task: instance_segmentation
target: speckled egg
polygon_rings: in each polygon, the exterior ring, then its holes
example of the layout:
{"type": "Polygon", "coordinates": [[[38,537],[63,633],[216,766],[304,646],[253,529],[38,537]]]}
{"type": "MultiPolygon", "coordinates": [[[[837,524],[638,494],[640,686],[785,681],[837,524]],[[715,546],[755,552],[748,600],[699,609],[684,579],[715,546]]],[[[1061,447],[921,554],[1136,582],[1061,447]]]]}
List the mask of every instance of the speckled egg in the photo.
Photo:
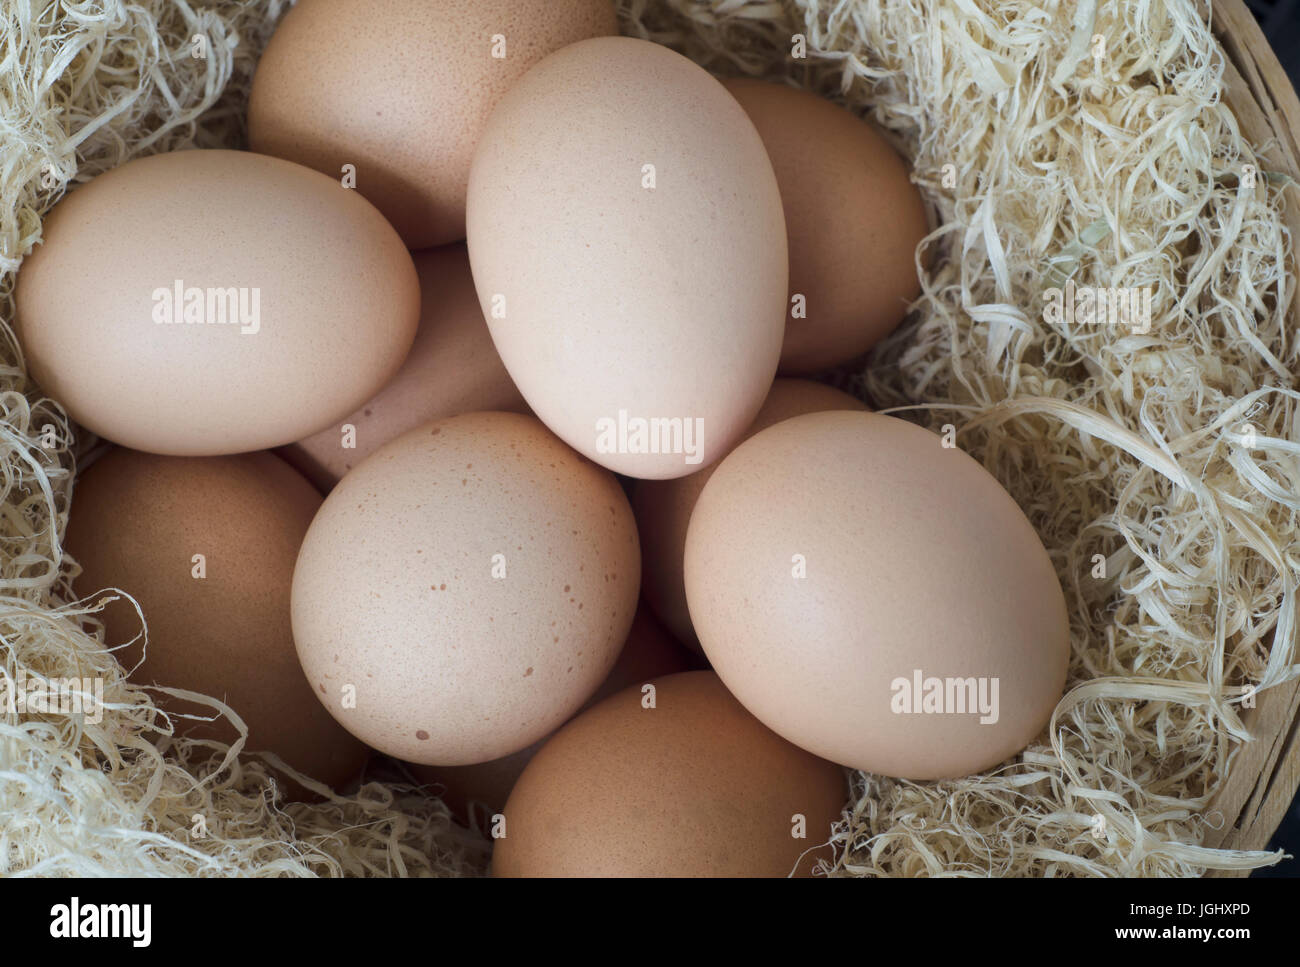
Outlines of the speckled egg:
{"type": "MultiPolygon", "coordinates": [[[[717,463],[710,467],[686,477],[663,481],[638,481],[633,494],[633,502],[642,548],[643,594],[658,616],[679,640],[699,651],[699,646],[690,618],[683,577],[683,559],[689,522],[698,497],[717,463]]],[[[867,407],[856,398],[825,384],[799,379],[780,378],[775,381],[761,409],[742,439],[747,439],[767,427],[793,416],[825,410],[863,410],[867,407]]]]}
{"type": "MultiPolygon", "coordinates": [[[[147,650],[136,638],[142,627],[134,606],[123,598],[108,604],[101,615],[110,647],[132,643],[116,653],[134,682],[196,691],[226,701],[250,728],[246,751],[273,751],[293,767],[329,785],[341,785],[359,773],[369,751],[338,725],[314,698],[295,655],[290,622],[290,590],[296,552],[322,499],[312,486],[283,461],[268,452],[209,458],[175,458],[114,448],[81,472],[76,485],[64,546],[83,569],[73,584],[78,594],[93,597],[117,587],[138,600],[148,627],[147,650]]],[[[206,723],[180,715],[213,717],[214,707],[155,692],[153,699],[173,716],[178,735],[233,743],[239,733],[226,718],[206,723]]]]}
{"type": "Polygon", "coordinates": [[[484,410],[527,411],[527,407],[500,360],[479,307],[464,244],[453,244],[413,254],[421,292],[421,316],[415,340],[402,368],[377,395],[335,425],[280,451],[281,455],[326,493],[347,472],[381,445],[421,423],[455,414],[484,410]]]}
{"type": "Polygon", "coordinates": [[[505,806],[505,834],[494,846],[493,871],[496,876],[766,876],[809,875],[817,861],[830,858],[829,840],[848,795],[842,769],[789,744],[754,718],[728,693],[714,673],[701,671],[671,675],[625,689],[577,717],[546,743],[521,775],[505,806]]]}
{"type": "Polygon", "coordinates": [[[255,150],[290,159],[342,180],[345,165],[352,165],[356,189],[384,213],[413,250],[464,238],[466,183],[475,145],[493,105],[530,66],[549,53],[575,41],[618,32],[612,2],[602,0],[299,0],[278,26],[259,61],[252,85],[248,114],[250,144],[255,150]]]}
{"type": "Polygon", "coordinates": [[[637,602],[641,564],[634,518],[615,477],[572,452],[533,417],[495,412],[458,415],[416,428],[380,448],[338,483],[311,524],[294,571],[292,603],[294,637],[303,669],[322,703],[354,735],[383,752],[420,764],[459,765],[484,762],[513,753],[547,735],[574,713],[608,675],[628,634],[637,602]]]}

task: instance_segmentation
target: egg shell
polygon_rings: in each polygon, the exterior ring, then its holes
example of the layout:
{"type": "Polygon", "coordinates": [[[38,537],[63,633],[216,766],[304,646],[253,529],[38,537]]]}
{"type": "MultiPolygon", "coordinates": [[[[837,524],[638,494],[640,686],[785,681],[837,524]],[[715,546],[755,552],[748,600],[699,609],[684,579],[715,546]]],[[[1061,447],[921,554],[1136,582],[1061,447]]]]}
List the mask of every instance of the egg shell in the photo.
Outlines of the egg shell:
{"type": "MultiPolygon", "coordinates": [[[[284,462],[267,452],[206,458],[167,457],[114,448],[88,467],[78,478],[64,544],[81,568],[73,587],[83,597],[118,587],[138,600],[148,627],[147,651],[140,640],[115,653],[134,681],[194,691],[226,701],[249,727],[246,751],[271,751],[302,772],[331,786],[343,785],[358,773],[370,753],[321,708],[298,664],[290,628],[290,587],[297,550],[321,499],[312,486],[284,462]],[[196,577],[194,555],[203,555],[203,577],[196,577]]],[[[140,621],[132,604],[121,598],[107,605],[101,615],[110,648],[125,644],[140,633],[140,621]]],[[[239,731],[224,717],[209,723],[174,717],[177,732],[194,738],[235,742],[239,731]]],[[[215,716],[213,707],[154,692],[154,701],[171,714],[215,716]]]]}
{"type": "Polygon", "coordinates": [[[355,188],[381,210],[412,249],[436,246],[464,238],[466,182],[476,142],[493,105],[530,66],[552,51],[579,40],[618,32],[610,0],[336,0],[298,0],[276,29],[258,63],[250,94],[248,117],[250,144],[254,150],[283,157],[340,179],[345,165],[355,166],[355,188]]]}
{"type": "Polygon", "coordinates": [[[1068,626],[1064,598],[1049,556],[1015,501],[979,463],[935,434],[899,419],[869,413],[823,412],[788,419],[753,436],[722,461],[698,499],[686,539],[685,580],[691,617],[706,655],[727,686],[754,715],[793,743],[827,759],[866,771],[917,780],[962,776],[982,771],[1013,756],[1040,734],[1063,691],[1068,661],[1068,626]],[[912,703],[911,682],[918,671],[922,682],[972,678],[997,715],[983,716],[965,709],[966,687],[954,689],[951,704],[912,703]]]}
{"type": "Polygon", "coordinates": [[[810,874],[817,860],[831,858],[827,843],[848,795],[841,769],[790,745],[746,712],[712,672],[697,670],[654,680],[654,708],[645,708],[643,686],[633,685],[578,716],[542,747],[519,779],[505,807],[505,834],[494,845],[493,872],[496,876],[777,876],[810,874]],[[805,839],[795,837],[795,814],[803,816],[805,839]]]}
{"type": "Polygon", "coordinates": [[[425,424],[384,445],[341,480],[326,500],[304,540],[294,576],[292,608],[295,642],[304,669],[322,702],[349,731],[386,754],[426,765],[465,765],[504,757],[542,738],[574,713],[607,676],[630,629],[639,590],[640,551],[630,506],[615,477],[573,453],[531,416],[475,412],[425,424]]]}
{"type": "MultiPolygon", "coordinates": [[[[689,522],[695,503],[717,464],[689,476],[665,481],[638,481],[632,497],[641,542],[643,594],[658,616],[678,639],[697,651],[701,650],[690,619],[683,574],[683,559],[689,522]]],[[[830,386],[808,380],[781,378],[775,380],[761,409],[742,439],[747,439],[767,427],[796,415],[833,409],[866,410],[866,405],[854,397],[830,386]]]]}
{"type": "Polygon", "coordinates": [[[715,79],[683,56],[653,43],[626,38],[600,38],[571,45],[536,64],[497,105],[483,133],[470,175],[467,215],[468,243],[476,288],[501,358],[531,408],[562,440],[597,463],[628,476],[661,479],[686,475],[718,459],[751,423],[772,383],[782,337],[787,275],[786,237],[779,190],[761,141],[742,109],[715,79]],[[650,420],[682,422],[654,425],[680,435],[643,434],[650,420]]]}
{"type": "Polygon", "coordinates": [[[771,159],[784,203],[790,258],[786,330],[779,369],[783,375],[806,374],[835,367],[863,354],[897,327],[920,290],[914,255],[929,226],[921,194],[910,181],[908,167],[876,129],[847,110],[809,91],[750,79],[730,79],[723,82],[753,120],[771,159]],[[806,318],[794,318],[793,295],[804,295],[806,318]]]}
{"type": "MultiPolygon", "coordinates": [[[[525,767],[546,740],[544,739],[512,755],[485,763],[458,767],[412,766],[412,772],[420,782],[435,786],[434,792],[463,820],[469,820],[471,807],[484,810],[489,817],[502,811],[512,788],[525,767]]],[[[665,675],[686,671],[694,667],[691,654],[667,633],[645,606],[641,605],[637,609],[628,637],[611,672],[594,694],[584,704],[580,712],[633,684],[641,684],[665,675]]]]}
{"type": "Polygon", "coordinates": [[[217,455],[261,449],[293,442],[328,426],[372,396],[398,370],[414,338],[419,311],[419,283],[411,259],[392,229],[370,203],[315,171],[278,159],[233,150],[194,150],[135,159],[96,178],[58,203],[44,222],[44,241],[22,264],[16,292],[19,337],[33,376],[80,423],[102,437],[138,450],[180,456],[217,455]],[[208,299],[211,290],[232,290],[249,311],[249,323],[184,322],[192,288],[204,319],[216,319],[223,297],[208,299]],[[182,282],[180,305],[174,298],[176,279],[182,282]]]}
{"type": "Polygon", "coordinates": [[[279,454],[324,492],[328,492],[343,475],[381,445],[424,422],[460,413],[487,410],[526,412],[527,407],[502,364],[493,345],[475,293],[465,245],[455,244],[413,254],[420,285],[421,311],[418,331],[407,359],[392,380],[369,401],[331,427],[281,450],[279,454]],[[355,448],[344,448],[344,426],[353,426],[355,448]]]}

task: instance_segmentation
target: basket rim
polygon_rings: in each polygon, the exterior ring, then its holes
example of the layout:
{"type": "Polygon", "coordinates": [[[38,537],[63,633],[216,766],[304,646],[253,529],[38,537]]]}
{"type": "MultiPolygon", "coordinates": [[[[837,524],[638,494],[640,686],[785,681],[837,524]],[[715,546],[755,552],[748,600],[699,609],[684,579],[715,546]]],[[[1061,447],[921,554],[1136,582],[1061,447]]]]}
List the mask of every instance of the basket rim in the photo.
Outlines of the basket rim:
{"type": "MultiPolygon", "coordinates": [[[[1209,818],[1223,818],[1220,826],[1207,828],[1204,847],[1237,850],[1265,850],[1300,789],[1300,678],[1261,692],[1256,707],[1245,711],[1243,721],[1255,740],[1237,749],[1228,779],[1215,791],[1205,812],[1209,818]]],[[[1282,215],[1293,239],[1300,238],[1300,101],[1296,89],[1244,0],[1220,0],[1206,4],[1209,25],[1224,54],[1224,101],[1251,144],[1276,143],[1275,160],[1294,181],[1282,188],[1282,215]]],[[[1294,288],[1287,318],[1300,329],[1300,289],[1294,288]]],[[[1250,870],[1212,870],[1210,876],[1248,876],[1250,870]]]]}

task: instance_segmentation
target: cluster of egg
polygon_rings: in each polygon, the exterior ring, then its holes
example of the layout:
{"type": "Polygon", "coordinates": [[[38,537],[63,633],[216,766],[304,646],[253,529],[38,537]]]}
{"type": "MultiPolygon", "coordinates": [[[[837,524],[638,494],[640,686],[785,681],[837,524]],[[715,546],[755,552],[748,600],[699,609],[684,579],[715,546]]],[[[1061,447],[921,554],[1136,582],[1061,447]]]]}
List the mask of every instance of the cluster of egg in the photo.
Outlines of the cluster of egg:
{"type": "MultiPolygon", "coordinates": [[[[406,761],[463,815],[476,802],[488,806],[498,874],[781,874],[810,870],[848,798],[842,766],[920,780],[971,773],[1011,757],[1042,729],[1064,683],[1067,647],[1064,601],[1046,553],[1015,503],[978,464],[941,438],[804,376],[852,363],[898,324],[919,287],[914,253],[926,232],[925,210],[902,162],[870,126],[815,94],[767,82],[717,79],[679,54],[647,41],[618,37],[610,0],[395,0],[379,14],[361,1],[301,0],[279,26],[256,72],[248,116],[251,151],[196,150],[135,159],[77,189],[55,207],[17,282],[18,332],[32,373],[79,423],[116,445],[81,473],[66,538],[82,594],[122,588],[140,603],[150,633],[120,653],[135,679],[225,698],[247,725],[250,745],[331,786],[354,781],[371,749],[406,761]]],[[[188,736],[232,741],[237,731],[202,703],[159,698],[188,736]]],[[[103,612],[110,642],[132,639],[139,619],[124,597],[103,612]]]]}

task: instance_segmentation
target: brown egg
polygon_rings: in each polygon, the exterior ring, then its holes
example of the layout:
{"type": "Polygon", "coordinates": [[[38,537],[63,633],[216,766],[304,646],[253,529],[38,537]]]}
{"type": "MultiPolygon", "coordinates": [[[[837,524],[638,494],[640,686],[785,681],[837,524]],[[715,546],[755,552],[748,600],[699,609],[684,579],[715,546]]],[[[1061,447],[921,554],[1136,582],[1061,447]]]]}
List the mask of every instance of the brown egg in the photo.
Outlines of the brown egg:
{"type": "Polygon", "coordinates": [[[355,188],[381,210],[412,249],[438,245],[464,238],[466,183],[475,145],[493,105],[528,68],[547,54],[575,41],[618,32],[611,0],[311,0],[299,0],[276,29],[259,62],[251,89],[248,117],[250,143],[254,150],[290,159],[340,180],[344,165],[355,165],[355,188]]]}
{"type": "Polygon", "coordinates": [[[499,358],[478,304],[464,244],[456,244],[416,253],[413,257],[420,281],[421,313],[419,327],[411,351],[399,372],[376,396],[331,428],[281,450],[279,454],[326,493],[350,469],[384,443],[424,422],[460,413],[487,410],[526,412],[527,407],[499,358]],[[345,425],[355,428],[351,440],[344,432],[345,425]],[[356,447],[343,447],[344,441],[354,443],[356,447]]]}
{"type": "Polygon", "coordinates": [[[915,249],[928,230],[925,208],[905,163],[874,128],[845,109],[805,90],[747,79],[731,79],[724,82],[757,127],[776,173],[785,211],[790,263],[786,330],[779,371],[783,374],[807,374],[840,365],[867,351],[902,322],[907,305],[921,292],[914,260],[915,249]],[[806,299],[806,318],[794,317],[796,293],[806,299]]]}
{"type": "MultiPolygon", "coordinates": [[[[411,766],[418,781],[442,787],[435,791],[459,818],[468,819],[471,806],[476,806],[490,817],[501,812],[512,788],[524,768],[544,743],[545,739],[504,758],[481,764],[457,767],[411,766]]],[[[583,710],[633,684],[640,684],[661,676],[689,670],[693,667],[691,655],[665,632],[646,607],[642,605],[637,609],[630,632],[617,661],[606,680],[583,706],[583,710]]]]}
{"type": "MultiPolygon", "coordinates": [[[[334,722],[315,699],[297,661],[290,626],[290,585],[298,548],[321,499],[309,483],[276,456],[263,452],[224,457],[188,458],[156,456],[118,448],[108,452],[79,475],[67,530],[66,549],[82,567],[74,588],[85,598],[116,586],[137,598],[148,625],[147,655],[137,669],[143,649],[139,642],[116,653],[134,681],[195,691],[226,701],[250,728],[246,751],[271,751],[302,772],[331,786],[341,786],[357,774],[370,752],[334,722]]],[[[124,644],[140,632],[139,618],[128,601],[111,603],[102,614],[110,647],[124,644]]],[[[239,733],[225,718],[210,723],[174,718],[177,731],[191,737],[233,742],[239,733]]],[[[169,712],[214,716],[212,707],[155,693],[155,701],[169,712]]]]}
{"type": "Polygon", "coordinates": [[[467,209],[468,244],[476,287],[500,357],[533,411],[567,444],[601,465],[628,476],[657,479],[685,476],[720,458],[753,420],[774,378],[783,333],[788,262],[780,193],[761,140],[743,111],[716,79],[682,55],[649,41],[609,37],[575,43],[537,63],[501,101],[487,123],[471,171],[467,209]]]}
{"type": "Polygon", "coordinates": [[[243,151],[191,150],[139,158],[101,175],[61,200],[44,223],[45,240],[22,265],[16,294],[19,336],[33,375],[76,421],[108,440],[139,450],[181,456],[207,456],[264,449],[293,442],[331,424],[372,396],[398,370],[414,338],[419,312],[419,285],[409,254],[381,214],[361,197],[306,167],[243,151]]]}
{"type": "Polygon", "coordinates": [[[848,795],[842,770],[789,744],[749,715],[709,671],[669,675],[653,682],[653,693],[635,684],[578,716],[545,744],[521,775],[505,807],[505,834],[494,846],[493,871],[496,876],[763,876],[808,875],[818,859],[830,859],[829,839],[848,795]]]}
{"type": "Polygon", "coordinates": [[[918,780],[963,776],[984,770],[1012,757],[1042,732],[1063,690],[1069,651],[1066,604],[1050,558],[1016,502],[980,464],[933,433],[894,417],[839,411],[800,415],[767,428],[738,447],[718,466],[698,500],[688,530],[684,571],[690,613],[705,653],[723,682],[754,715],[786,739],[822,757],[865,771],[918,780]]]}
{"type": "MultiPolygon", "coordinates": [[[[632,498],[642,546],[643,594],[658,616],[679,640],[698,651],[699,645],[690,620],[683,577],[683,558],[689,521],[697,499],[717,464],[686,477],[663,481],[638,481],[632,498]]],[[[763,429],[795,415],[833,409],[865,410],[866,406],[856,398],[827,385],[802,379],[776,379],[759,413],[742,438],[747,439],[763,429]]]]}
{"type": "Polygon", "coordinates": [[[292,598],[293,627],[299,658],[320,700],[350,732],[385,753],[413,762],[450,766],[484,762],[511,754],[547,735],[573,714],[609,674],[630,628],[638,597],[640,558],[634,519],[617,479],[571,451],[531,416],[475,412],[417,427],[380,448],[340,481],[312,522],[296,565],[292,598]]]}

